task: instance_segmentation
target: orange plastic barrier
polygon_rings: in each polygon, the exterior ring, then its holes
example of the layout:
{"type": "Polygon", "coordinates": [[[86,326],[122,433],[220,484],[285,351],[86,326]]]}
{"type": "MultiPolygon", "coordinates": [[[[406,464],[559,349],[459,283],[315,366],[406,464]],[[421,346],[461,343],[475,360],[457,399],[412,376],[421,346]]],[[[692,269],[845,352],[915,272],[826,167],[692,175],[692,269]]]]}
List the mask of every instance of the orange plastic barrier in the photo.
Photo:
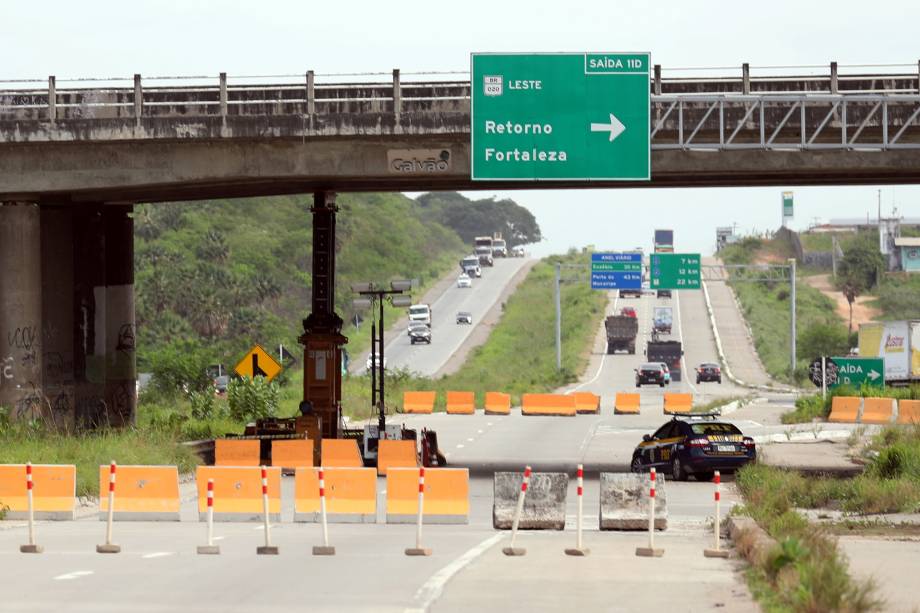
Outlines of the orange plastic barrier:
{"type": "MultiPolygon", "coordinates": [[[[469,480],[468,469],[440,468],[425,468],[425,487],[423,509],[423,523],[439,524],[465,524],[469,522],[469,480]]],[[[418,469],[392,468],[387,475],[386,506],[386,523],[413,523],[417,522],[418,506],[418,469]]]]}
{"type": "Polygon", "coordinates": [[[383,475],[387,474],[388,469],[400,467],[416,467],[418,464],[418,459],[415,440],[381,440],[378,446],[378,455],[377,468],[378,474],[383,475]]]}
{"type": "Polygon", "coordinates": [[[473,392],[448,391],[446,401],[446,412],[449,414],[456,414],[471,415],[475,413],[475,400],[473,392]]]}
{"type": "Polygon", "coordinates": [[[353,439],[331,439],[323,438],[321,445],[321,465],[325,467],[341,467],[345,468],[354,467],[363,467],[364,465],[357,441],[353,439]]]}
{"type": "Polygon", "coordinates": [[[575,397],[570,395],[552,394],[524,394],[522,397],[522,403],[521,410],[523,415],[545,415],[568,416],[575,416],[576,412],[575,397]]]}
{"type": "Polygon", "coordinates": [[[899,424],[920,424],[920,400],[900,400],[898,403],[898,408],[899,410],[897,422],[899,424]]]}
{"type": "MultiPolygon", "coordinates": [[[[261,467],[198,466],[196,472],[196,481],[198,496],[199,519],[205,522],[207,515],[207,487],[208,479],[214,479],[214,521],[262,521],[263,507],[262,498],[261,467]]],[[[281,468],[270,466],[267,470],[270,521],[280,522],[281,514],[281,468]]],[[[116,484],[116,500],[119,488],[116,484]]]]}
{"type": "Polygon", "coordinates": [[[257,440],[233,439],[215,439],[215,465],[220,466],[260,466],[260,449],[261,441],[257,440]]]}
{"type": "Polygon", "coordinates": [[[484,411],[486,415],[510,415],[511,399],[509,394],[498,392],[487,392],[485,396],[484,411]]]}
{"type": "MultiPolygon", "coordinates": [[[[74,465],[39,465],[32,465],[33,487],[33,511],[35,520],[73,520],[75,516],[75,500],[76,470],[74,465]]],[[[21,520],[28,518],[26,475],[26,464],[1,464],[0,469],[0,508],[7,507],[6,519],[21,520]]]]}
{"type": "Polygon", "coordinates": [[[673,414],[686,415],[690,414],[692,407],[692,395],[687,393],[664,393],[664,414],[673,414]]]}
{"type": "Polygon", "coordinates": [[[617,393],[615,398],[614,411],[615,414],[640,414],[640,394],[634,393],[617,393]]]}
{"type": "Polygon", "coordinates": [[[861,423],[866,424],[889,424],[892,420],[894,412],[894,400],[891,398],[864,398],[863,411],[861,423]]]}
{"type": "Polygon", "coordinates": [[[436,392],[432,391],[423,391],[421,392],[404,392],[403,405],[403,412],[411,414],[432,414],[434,405],[436,392]]]}
{"type": "Polygon", "coordinates": [[[828,422],[843,423],[857,423],[862,399],[858,397],[852,397],[834,396],[832,402],[832,406],[831,411],[828,417],[828,422]]]}
{"type": "Polygon", "coordinates": [[[273,440],[271,443],[271,466],[293,469],[299,467],[312,467],[314,464],[314,441],[307,439],[292,439],[290,440],[273,440]]]}
{"type": "MultiPolygon", "coordinates": [[[[342,523],[376,523],[376,490],[377,474],[373,468],[324,468],[324,482],[328,521],[342,523]]],[[[318,468],[308,468],[302,467],[295,470],[295,490],[294,521],[303,522],[321,522],[318,488],[318,468]]]]}
{"type": "Polygon", "coordinates": [[[577,392],[572,395],[575,397],[576,412],[579,414],[590,414],[599,413],[600,409],[600,398],[599,396],[589,392],[577,392]]]}
{"type": "MultiPolygon", "coordinates": [[[[115,499],[113,518],[117,520],[158,521],[180,521],[180,500],[177,466],[172,466],[117,465],[115,499]]],[[[108,492],[110,473],[110,465],[100,465],[99,470],[99,492],[100,508],[99,519],[106,520],[108,511],[108,492]]]]}

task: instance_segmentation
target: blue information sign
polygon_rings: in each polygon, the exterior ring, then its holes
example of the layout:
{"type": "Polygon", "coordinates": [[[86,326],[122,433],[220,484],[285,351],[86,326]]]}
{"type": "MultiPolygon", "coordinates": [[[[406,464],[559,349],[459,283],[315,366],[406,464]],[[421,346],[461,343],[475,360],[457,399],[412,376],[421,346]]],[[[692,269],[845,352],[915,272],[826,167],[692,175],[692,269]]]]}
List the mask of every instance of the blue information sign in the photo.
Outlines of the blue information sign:
{"type": "Polygon", "coordinates": [[[592,253],[591,289],[609,290],[618,289],[642,289],[642,253],[592,253]]]}

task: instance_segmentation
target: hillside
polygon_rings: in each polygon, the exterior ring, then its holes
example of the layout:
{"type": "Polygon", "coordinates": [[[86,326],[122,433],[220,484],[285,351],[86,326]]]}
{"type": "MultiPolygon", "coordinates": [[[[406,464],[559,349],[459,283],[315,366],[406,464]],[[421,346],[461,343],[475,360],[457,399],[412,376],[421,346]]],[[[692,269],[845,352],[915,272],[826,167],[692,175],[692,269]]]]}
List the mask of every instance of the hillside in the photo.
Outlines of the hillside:
{"type": "MultiPolygon", "coordinates": [[[[135,207],[135,265],[139,368],[144,371],[161,354],[183,353],[199,364],[223,363],[230,366],[254,342],[275,348],[280,343],[295,348],[301,320],[309,313],[312,249],[311,195],[212,201],[163,203],[135,207]]],[[[427,194],[427,205],[397,193],[377,194],[342,194],[338,196],[336,302],[338,312],[347,323],[353,318],[351,284],[361,281],[385,282],[396,277],[418,279],[423,289],[456,266],[457,259],[469,250],[469,242],[461,238],[460,233],[490,233],[498,228],[483,211],[483,202],[527,222],[526,231],[513,234],[525,243],[539,236],[539,229],[529,212],[510,201],[472,201],[459,194],[427,194]],[[443,214],[449,201],[451,214],[443,214]],[[432,207],[432,198],[442,203],[432,207]],[[470,226],[470,218],[480,221],[470,226]]],[[[351,339],[349,349],[354,353],[367,343],[367,325],[357,331],[349,323],[343,332],[351,339]]]]}

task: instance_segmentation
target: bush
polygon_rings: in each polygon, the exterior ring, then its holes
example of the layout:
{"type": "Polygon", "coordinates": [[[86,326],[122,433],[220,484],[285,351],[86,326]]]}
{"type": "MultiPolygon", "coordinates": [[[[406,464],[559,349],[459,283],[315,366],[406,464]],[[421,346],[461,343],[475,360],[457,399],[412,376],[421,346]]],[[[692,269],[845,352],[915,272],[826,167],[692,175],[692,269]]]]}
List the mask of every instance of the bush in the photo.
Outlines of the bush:
{"type": "Polygon", "coordinates": [[[271,417],[277,414],[280,396],[280,388],[275,382],[267,383],[264,377],[256,377],[251,379],[231,379],[228,388],[228,400],[230,415],[235,420],[245,422],[267,417],[271,417]]]}
{"type": "Polygon", "coordinates": [[[207,367],[211,361],[205,349],[194,341],[173,342],[168,346],[150,355],[148,361],[152,376],[151,385],[155,394],[165,398],[174,398],[183,393],[201,392],[207,389],[212,383],[207,371],[207,367]]]}
{"type": "Polygon", "coordinates": [[[219,416],[219,412],[217,406],[213,393],[208,390],[201,392],[193,392],[189,394],[189,398],[192,418],[199,420],[209,420],[219,416]]]}
{"type": "Polygon", "coordinates": [[[831,356],[846,355],[849,348],[849,336],[845,327],[841,324],[829,322],[813,322],[797,337],[797,357],[801,360],[810,360],[822,356],[831,356]]]}

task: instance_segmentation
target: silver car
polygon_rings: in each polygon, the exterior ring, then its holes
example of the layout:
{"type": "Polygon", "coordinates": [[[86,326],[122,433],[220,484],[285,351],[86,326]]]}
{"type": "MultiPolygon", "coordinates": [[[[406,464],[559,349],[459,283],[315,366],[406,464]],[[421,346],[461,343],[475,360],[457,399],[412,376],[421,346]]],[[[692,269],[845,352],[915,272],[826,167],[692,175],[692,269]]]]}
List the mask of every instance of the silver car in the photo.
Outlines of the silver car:
{"type": "Polygon", "coordinates": [[[456,322],[458,324],[472,324],[472,313],[462,311],[457,313],[456,322]]]}

